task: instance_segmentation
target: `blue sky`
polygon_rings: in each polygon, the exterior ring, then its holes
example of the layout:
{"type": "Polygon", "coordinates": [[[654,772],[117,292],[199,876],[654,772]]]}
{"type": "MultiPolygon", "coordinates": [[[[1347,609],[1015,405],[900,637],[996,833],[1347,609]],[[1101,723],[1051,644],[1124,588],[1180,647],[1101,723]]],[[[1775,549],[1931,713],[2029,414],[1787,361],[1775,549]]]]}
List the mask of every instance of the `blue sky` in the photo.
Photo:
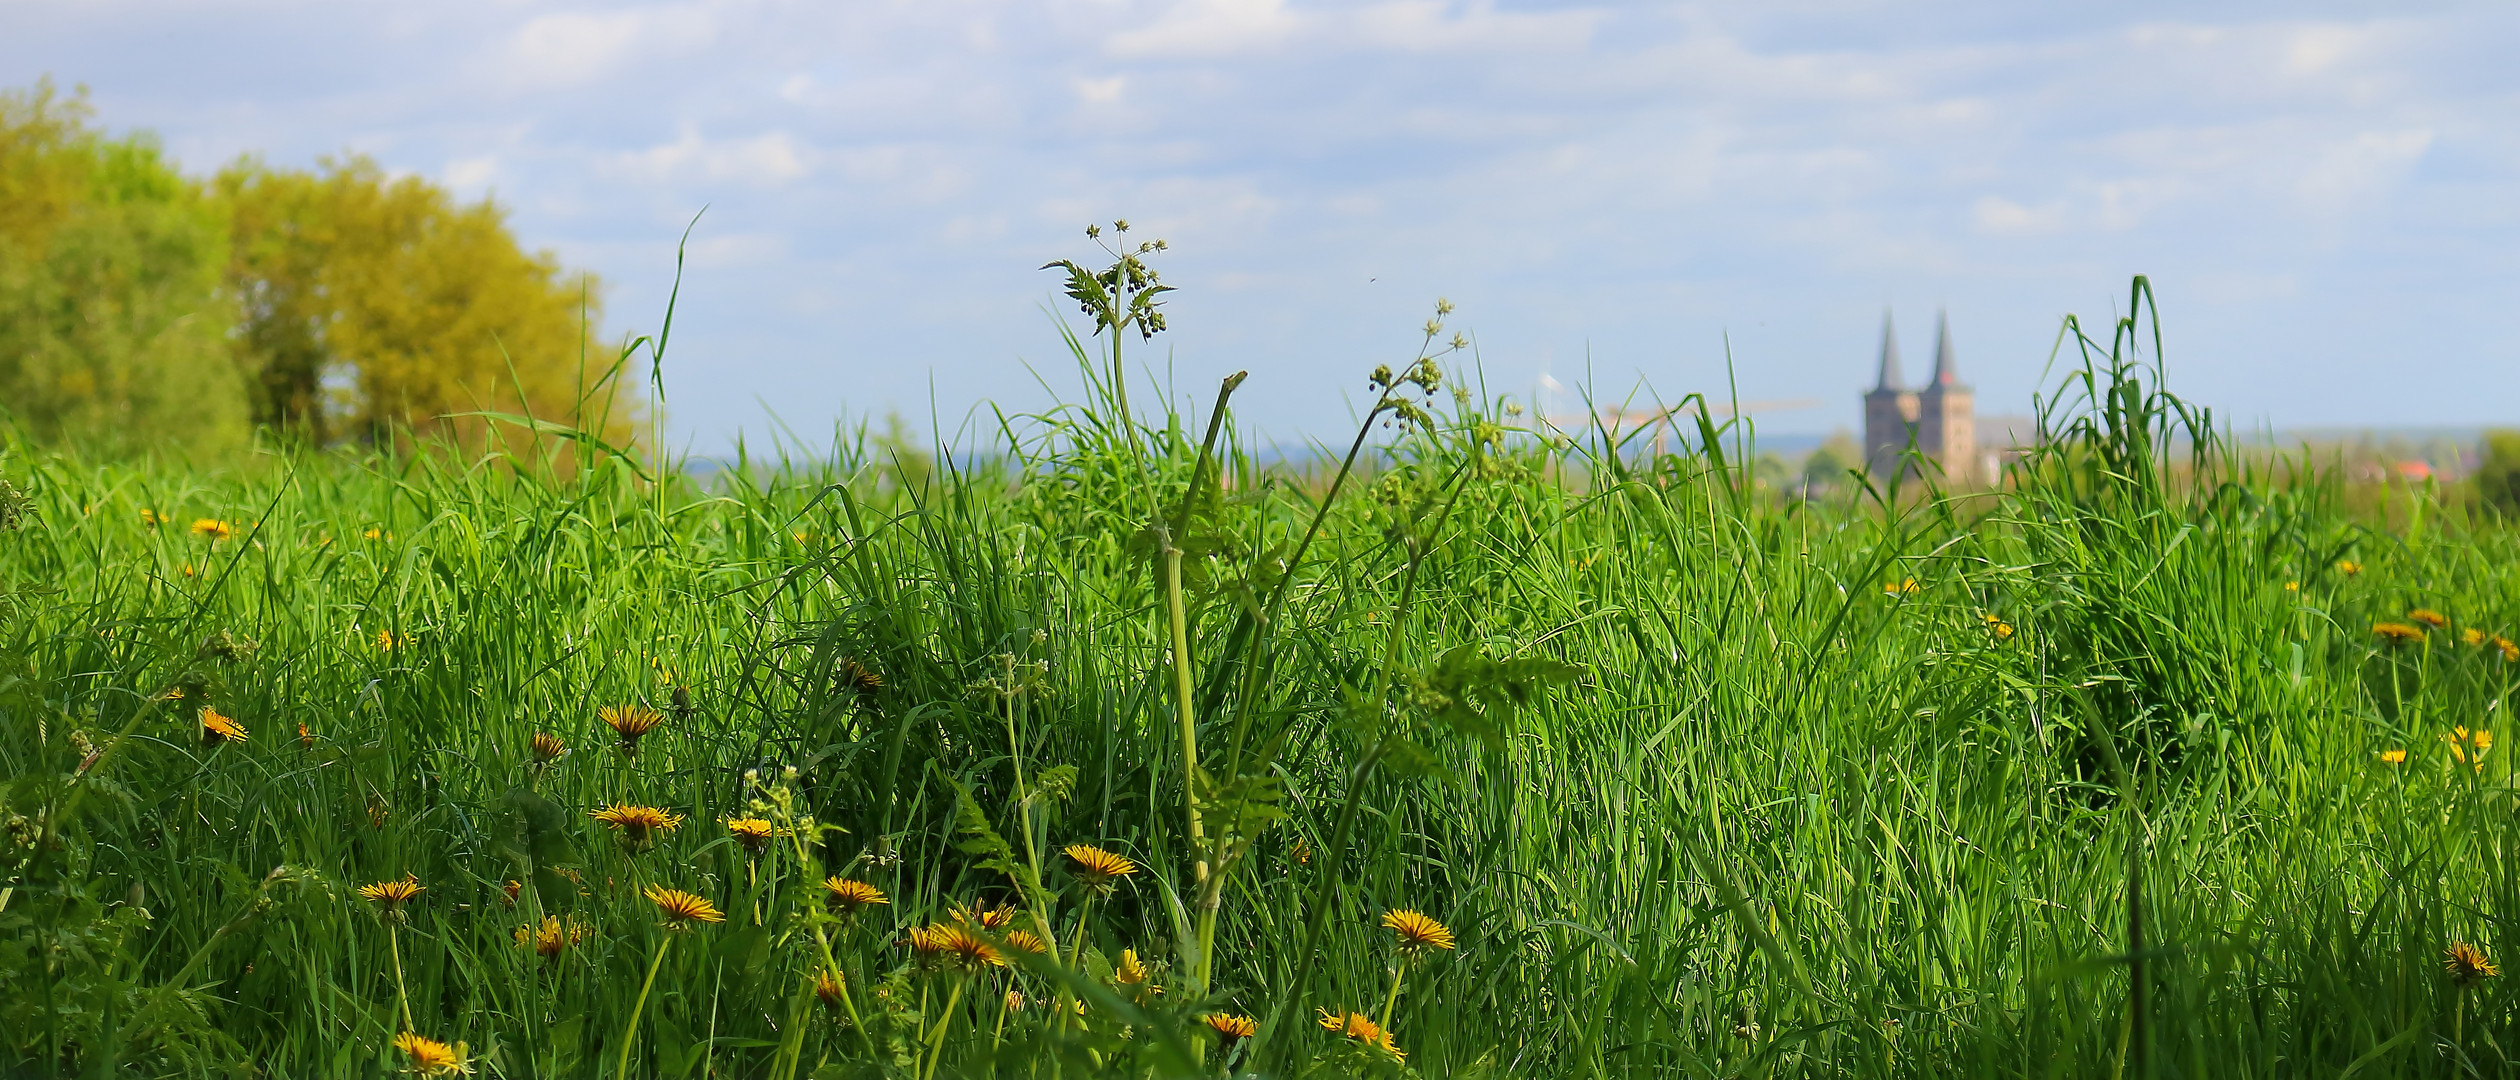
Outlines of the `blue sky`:
{"type": "Polygon", "coordinates": [[[1234,0],[350,4],[270,0],[13,0],[0,17],[0,85],[87,83],[106,126],[154,128],[187,166],[204,172],[247,150],[288,165],[347,149],[507,205],[519,236],[607,279],[612,331],[655,326],[681,227],[703,205],[668,367],[675,438],[704,453],[767,430],[769,410],[811,437],[837,417],[938,414],[950,430],[982,399],[1027,410],[1076,382],[1050,320],[1049,259],[1087,253],[1081,226],[1121,215],[1168,241],[1173,330],[1142,355],[1190,392],[1245,367],[1244,420],[1278,439],[1335,432],[1374,364],[1405,360],[1434,298],[1451,298],[1492,388],[1529,395],[1546,374],[1607,393],[1724,391],[1726,336],[1743,399],[1821,404],[1763,413],[1762,430],[1817,433],[1856,423],[1885,308],[1897,312],[1912,376],[1921,376],[1937,310],[1948,309],[1962,367],[1987,411],[2024,411],[2062,314],[2111,317],[2139,271],[2160,288],[2173,388],[2243,425],[2452,425],[2520,421],[2520,347],[2506,321],[2520,293],[2520,80],[2506,54],[2520,33],[2513,4],[1883,2],[1795,0],[1756,4],[1234,0]]]}

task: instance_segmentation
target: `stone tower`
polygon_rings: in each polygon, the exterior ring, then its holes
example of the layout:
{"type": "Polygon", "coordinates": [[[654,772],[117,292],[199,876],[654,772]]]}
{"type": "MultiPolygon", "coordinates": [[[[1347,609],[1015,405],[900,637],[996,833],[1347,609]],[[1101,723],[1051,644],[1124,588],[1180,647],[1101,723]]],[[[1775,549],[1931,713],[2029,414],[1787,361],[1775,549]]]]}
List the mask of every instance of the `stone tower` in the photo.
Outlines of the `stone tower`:
{"type": "MultiPolygon", "coordinates": [[[[1887,483],[1900,455],[1906,451],[1912,435],[1919,436],[1920,395],[1905,387],[1892,317],[1885,313],[1877,386],[1864,395],[1864,443],[1867,468],[1877,482],[1887,483]]],[[[1932,452],[1920,439],[1919,448],[1932,452]]]]}
{"type": "Polygon", "coordinates": [[[1939,318],[1935,362],[1931,381],[1917,396],[1917,443],[1920,450],[1943,466],[1943,484],[1958,488],[1973,483],[1977,456],[1973,390],[1959,381],[1946,312],[1939,318]]]}

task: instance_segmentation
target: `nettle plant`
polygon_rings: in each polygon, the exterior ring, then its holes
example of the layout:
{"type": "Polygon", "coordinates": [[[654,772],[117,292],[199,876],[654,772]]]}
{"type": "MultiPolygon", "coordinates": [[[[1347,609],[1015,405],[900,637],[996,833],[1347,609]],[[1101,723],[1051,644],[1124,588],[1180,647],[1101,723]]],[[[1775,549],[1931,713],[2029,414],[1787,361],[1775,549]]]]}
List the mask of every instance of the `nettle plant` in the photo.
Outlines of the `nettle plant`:
{"type": "MultiPolygon", "coordinates": [[[[1453,306],[1439,300],[1412,360],[1399,372],[1380,366],[1367,379],[1373,400],[1300,531],[1272,537],[1264,497],[1228,497],[1219,443],[1242,371],[1223,379],[1185,478],[1158,465],[1171,447],[1140,428],[1127,407],[1126,341],[1133,330],[1141,343],[1166,330],[1161,277],[1147,262],[1168,248],[1162,240],[1113,245],[1097,226],[1086,231],[1112,261],[1098,270],[1067,259],[1044,267],[1065,273],[1064,293],[1091,322],[1088,338],[1067,337],[1082,367],[1103,370],[1101,429],[1122,431],[1131,475],[1127,549],[1147,560],[1153,579],[1171,717],[1178,730],[1179,853],[1161,882],[1166,937],[1177,943],[1175,1005],[1221,1037],[1224,1067],[1253,1064],[1289,1041],[1290,1017],[1311,1009],[1356,1065],[1404,1061],[1387,1025],[1409,962],[1453,947],[1451,931],[1415,910],[1385,913],[1383,924],[1397,936],[1392,985],[1377,1021],[1331,1002],[1306,1001],[1336,907],[1333,895],[1367,793],[1378,771],[1419,777],[1442,772],[1441,740],[1460,735],[1499,750],[1513,715],[1548,686],[1575,681],[1583,669],[1545,656],[1491,657],[1468,643],[1426,658],[1411,647],[1430,636],[1415,618],[1419,589],[1452,511],[1477,485],[1514,471],[1493,457],[1507,431],[1475,410],[1466,388],[1454,384],[1446,409],[1444,359],[1469,348],[1443,321],[1453,306]],[[1373,618],[1385,628],[1379,654],[1336,688],[1289,688],[1276,676],[1282,658],[1305,642],[1306,624],[1289,616],[1314,545],[1344,492],[1368,468],[1367,451],[1376,430],[1432,440],[1457,439],[1466,453],[1428,457],[1451,465],[1431,473],[1420,463],[1400,462],[1373,485],[1373,511],[1399,560],[1397,600],[1373,618]],[[1267,833],[1288,823],[1289,743],[1326,723],[1342,736],[1346,758],[1326,843],[1297,842],[1314,864],[1300,937],[1278,967],[1289,975],[1280,987],[1227,988],[1215,978],[1218,929],[1227,886],[1267,833]],[[1259,1001],[1263,1020],[1217,1010],[1235,999],[1259,1001]],[[1327,697],[1328,716],[1306,704],[1327,697]]],[[[1004,874],[1032,909],[1034,932],[1053,945],[1059,938],[1034,829],[1069,796],[1076,770],[1062,765],[1024,776],[1023,706],[1035,688],[1011,655],[985,688],[1003,715],[1016,781],[1009,817],[1025,839],[1018,852],[967,789],[957,786],[962,849],[1004,874]]],[[[1064,962],[1056,948],[1027,952],[1027,962],[1105,1008],[1144,1004],[1096,990],[1126,984],[1133,951],[1116,964],[1083,947],[1087,890],[1064,962]]]]}

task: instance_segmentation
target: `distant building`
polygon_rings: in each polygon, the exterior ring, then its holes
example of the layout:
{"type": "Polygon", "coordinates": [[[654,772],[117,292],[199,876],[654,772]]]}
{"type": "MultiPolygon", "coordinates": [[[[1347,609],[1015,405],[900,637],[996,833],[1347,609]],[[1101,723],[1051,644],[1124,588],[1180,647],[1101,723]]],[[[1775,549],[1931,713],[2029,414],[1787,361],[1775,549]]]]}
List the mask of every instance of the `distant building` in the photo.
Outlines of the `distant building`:
{"type": "Polygon", "coordinates": [[[1976,484],[1984,467],[1977,452],[1977,423],[1972,389],[1959,381],[1947,316],[1939,320],[1933,376],[1921,391],[1905,386],[1893,322],[1886,312],[1877,385],[1863,396],[1865,419],[1864,444],[1867,468],[1878,478],[1887,480],[1912,442],[1916,450],[1942,467],[1942,483],[1953,487],[1976,484]]]}

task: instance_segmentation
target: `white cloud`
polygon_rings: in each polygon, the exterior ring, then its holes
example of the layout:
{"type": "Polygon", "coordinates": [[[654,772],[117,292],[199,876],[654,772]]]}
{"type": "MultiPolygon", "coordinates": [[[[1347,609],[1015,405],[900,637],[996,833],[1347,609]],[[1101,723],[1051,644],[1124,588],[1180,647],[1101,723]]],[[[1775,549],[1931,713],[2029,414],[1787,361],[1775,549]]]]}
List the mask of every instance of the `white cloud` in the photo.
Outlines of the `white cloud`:
{"type": "Polygon", "coordinates": [[[1126,86],[1126,76],[1115,75],[1093,79],[1079,77],[1070,82],[1079,99],[1091,104],[1110,104],[1119,100],[1126,86]]]}
{"type": "Polygon", "coordinates": [[[509,79],[518,85],[556,87],[585,85],[616,75],[640,59],[701,49],[711,42],[718,25],[708,10],[690,7],[636,7],[623,10],[555,13],[532,18],[513,32],[495,63],[509,79]]]}
{"type": "Polygon", "coordinates": [[[716,140],[705,138],[694,128],[686,127],[675,141],[614,157],[618,170],[645,179],[675,181],[741,182],[761,186],[778,186],[803,178],[811,171],[808,150],[784,130],[746,138],[716,140]]]}
{"type": "Polygon", "coordinates": [[[464,158],[449,162],[443,173],[443,183],[461,192],[476,193],[487,187],[498,172],[498,159],[494,154],[464,158]]]}

